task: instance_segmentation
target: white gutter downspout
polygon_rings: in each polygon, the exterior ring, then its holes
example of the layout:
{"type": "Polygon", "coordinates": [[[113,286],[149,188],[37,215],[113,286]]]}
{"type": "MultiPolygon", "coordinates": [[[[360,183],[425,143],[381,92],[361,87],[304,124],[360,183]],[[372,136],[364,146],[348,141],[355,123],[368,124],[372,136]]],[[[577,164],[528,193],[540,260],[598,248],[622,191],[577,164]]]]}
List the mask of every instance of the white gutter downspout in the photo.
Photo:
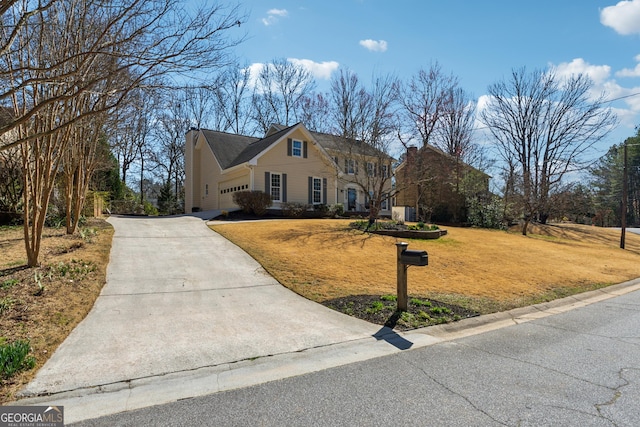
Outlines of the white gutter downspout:
{"type": "MultiPolygon", "coordinates": [[[[194,165],[195,153],[196,145],[199,134],[199,129],[192,128],[191,131],[192,135],[191,140],[189,157],[190,165],[190,177],[189,177],[191,189],[190,190],[190,205],[188,208],[188,212],[192,212],[194,204],[196,203],[195,198],[194,192],[196,192],[194,175],[195,163],[194,165]]],[[[199,200],[196,202],[200,205],[202,204],[200,199],[201,195],[201,188],[197,188],[197,192],[199,200]]],[[[187,212],[187,208],[185,205],[185,212],[187,212]]],[[[185,202],[186,205],[186,199],[185,202]]]]}
{"type": "Polygon", "coordinates": [[[250,173],[250,191],[255,191],[254,185],[255,181],[254,174],[255,172],[253,167],[249,164],[245,164],[244,166],[249,169],[250,173]]]}

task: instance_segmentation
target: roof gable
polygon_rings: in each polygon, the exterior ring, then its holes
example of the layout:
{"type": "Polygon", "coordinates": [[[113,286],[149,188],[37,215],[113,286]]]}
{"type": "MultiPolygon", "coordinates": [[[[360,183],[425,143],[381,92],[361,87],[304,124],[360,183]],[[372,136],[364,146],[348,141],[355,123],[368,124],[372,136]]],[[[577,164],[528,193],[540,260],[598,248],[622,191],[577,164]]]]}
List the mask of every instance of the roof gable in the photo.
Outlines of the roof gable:
{"type": "Polygon", "coordinates": [[[234,165],[235,161],[245,149],[255,142],[259,140],[258,138],[239,135],[216,131],[206,130],[201,130],[201,131],[218,162],[223,170],[228,168],[234,165]]]}
{"type": "Polygon", "coordinates": [[[297,124],[272,133],[271,133],[265,138],[257,140],[246,147],[229,166],[230,167],[236,166],[243,163],[248,162],[258,156],[269,148],[273,144],[277,142],[294,128],[299,125],[297,124]]]}

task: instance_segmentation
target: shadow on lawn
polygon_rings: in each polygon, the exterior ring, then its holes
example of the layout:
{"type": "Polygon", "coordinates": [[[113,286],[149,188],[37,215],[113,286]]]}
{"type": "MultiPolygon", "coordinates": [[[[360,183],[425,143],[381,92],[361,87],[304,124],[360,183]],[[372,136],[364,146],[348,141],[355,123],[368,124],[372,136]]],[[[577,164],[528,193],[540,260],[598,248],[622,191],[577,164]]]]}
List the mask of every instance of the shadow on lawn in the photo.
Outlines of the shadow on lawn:
{"type": "Polygon", "coordinates": [[[318,230],[313,228],[305,229],[293,229],[283,232],[278,235],[278,239],[284,241],[308,242],[312,237],[320,246],[327,246],[337,248],[341,248],[358,244],[362,249],[367,242],[375,236],[370,233],[352,229],[347,226],[328,229],[318,230]]]}

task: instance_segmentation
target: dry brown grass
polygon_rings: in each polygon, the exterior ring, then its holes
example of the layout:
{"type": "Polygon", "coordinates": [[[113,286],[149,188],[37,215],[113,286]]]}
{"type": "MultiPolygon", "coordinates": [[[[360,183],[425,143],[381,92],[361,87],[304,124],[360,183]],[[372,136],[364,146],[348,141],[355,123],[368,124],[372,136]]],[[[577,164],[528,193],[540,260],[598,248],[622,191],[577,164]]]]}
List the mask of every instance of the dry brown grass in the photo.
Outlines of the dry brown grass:
{"type": "MultiPolygon", "coordinates": [[[[627,250],[619,250],[619,231],[564,224],[534,228],[528,237],[506,232],[458,228],[450,228],[447,236],[435,241],[411,240],[409,248],[428,250],[430,266],[424,268],[412,267],[409,271],[409,293],[460,304],[482,312],[504,309],[617,283],[640,276],[640,237],[627,232],[627,250]]],[[[11,299],[10,308],[0,314],[0,340],[29,339],[37,362],[36,368],[0,383],[0,403],[12,400],[14,393],[29,381],[57,347],[90,310],[105,282],[113,229],[105,220],[87,224],[99,233],[91,239],[65,235],[62,229],[45,229],[40,268],[27,270],[21,227],[0,227],[0,299],[11,299]],[[35,276],[36,272],[45,288],[39,296],[35,276]],[[16,285],[1,286],[14,280],[16,285]],[[79,272],[71,278],[71,271],[79,272]]],[[[332,298],[361,294],[395,294],[395,238],[364,234],[347,228],[349,221],[331,220],[286,220],[222,224],[211,227],[244,248],[284,285],[313,300],[321,302],[332,298]]]]}
{"type": "MultiPolygon", "coordinates": [[[[528,236],[501,231],[448,227],[448,235],[437,240],[409,240],[409,249],[427,250],[429,257],[429,267],[409,267],[408,278],[409,294],[439,299],[444,302],[455,302],[482,312],[495,311],[547,300],[640,277],[640,236],[627,233],[626,251],[619,249],[619,231],[571,224],[534,226],[528,236]]],[[[361,294],[396,294],[396,238],[365,234],[348,229],[349,220],[285,220],[219,224],[211,227],[247,251],[284,285],[307,298],[320,302],[333,298],[361,294]]]]}
{"type": "Polygon", "coordinates": [[[63,229],[45,229],[40,258],[41,266],[37,268],[26,268],[26,255],[21,227],[0,227],[0,301],[6,302],[5,309],[0,314],[0,339],[10,343],[16,340],[29,340],[36,360],[35,368],[0,382],[0,403],[11,401],[16,392],[31,379],[73,329],[89,312],[106,281],[106,268],[109,258],[113,229],[105,220],[91,220],[84,229],[83,235],[66,236],[63,229]],[[45,288],[40,289],[38,282],[45,288]]]}

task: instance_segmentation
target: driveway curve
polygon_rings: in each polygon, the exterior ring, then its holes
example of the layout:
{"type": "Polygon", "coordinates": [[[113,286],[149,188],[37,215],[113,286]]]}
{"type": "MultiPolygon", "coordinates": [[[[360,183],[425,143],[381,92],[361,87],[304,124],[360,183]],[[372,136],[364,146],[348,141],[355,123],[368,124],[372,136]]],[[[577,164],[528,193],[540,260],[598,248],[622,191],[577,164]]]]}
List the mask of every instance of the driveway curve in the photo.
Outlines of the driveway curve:
{"type": "Polygon", "coordinates": [[[245,252],[208,228],[203,220],[190,216],[161,218],[137,217],[112,217],[108,220],[115,228],[106,284],[89,314],[72,332],[23,392],[23,396],[52,394],[102,386],[268,356],[298,352],[307,349],[358,340],[374,335],[379,327],[334,311],[306,299],[284,288],[245,252]]]}

